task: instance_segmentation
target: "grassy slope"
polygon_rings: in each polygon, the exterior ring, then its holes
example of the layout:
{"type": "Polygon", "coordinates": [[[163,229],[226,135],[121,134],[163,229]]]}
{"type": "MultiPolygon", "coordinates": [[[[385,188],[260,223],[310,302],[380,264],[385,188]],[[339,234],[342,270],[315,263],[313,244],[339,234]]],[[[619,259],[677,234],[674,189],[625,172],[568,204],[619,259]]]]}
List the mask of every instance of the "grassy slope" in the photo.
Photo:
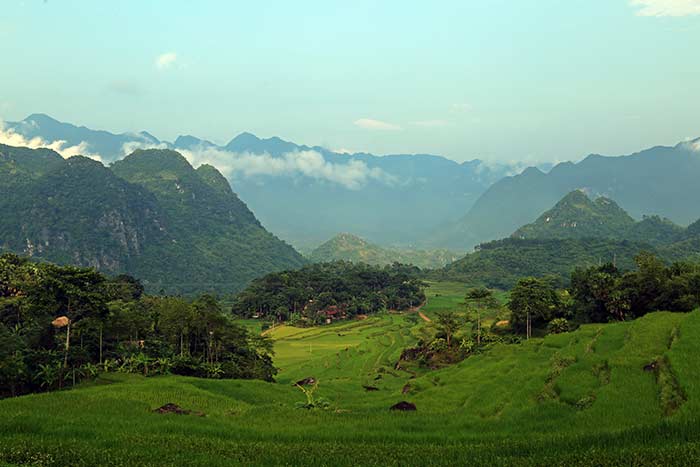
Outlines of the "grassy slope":
{"type": "Polygon", "coordinates": [[[0,461],[66,465],[166,465],[288,464],[347,465],[435,464],[570,465],[692,465],[700,462],[700,365],[696,362],[700,349],[700,311],[689,314],[655,313],[633,322],[586,326],[576,332],[532,340],[522,345],[501,346],[452,367],[415,376],[392,368],[402,348],[413,343],[426,324],[412,315],[390,315],[314,329],[278,328],[271,332],[278,341],[279,384],[250,381],[216,381],[177,377],[144,378],[111,374],[101,382],[110,384],[0,401],[0,461]],[[321,380],[317,393],[331,401],[334,411],[310,412],[294,408],[294,403],[305,399],[289,382],[312,375],[321,380]],[[168,402],[207,413],[206,417],[152,414],[150,410],[168,402]],[[641,367],[664,355],[674,378],[658,378],[641,367]],[[418,406],[417,413],[390,413],[386,408],[404,398],[418,406]],[[667,402],[679,387],[687,401],[671,414],[667,413],[667,402]],[[364,392],[362,384],[376,385],[380,391],[364,392]],[[412,387],[407,395],[400,392],[406,382],[412,387]]]}

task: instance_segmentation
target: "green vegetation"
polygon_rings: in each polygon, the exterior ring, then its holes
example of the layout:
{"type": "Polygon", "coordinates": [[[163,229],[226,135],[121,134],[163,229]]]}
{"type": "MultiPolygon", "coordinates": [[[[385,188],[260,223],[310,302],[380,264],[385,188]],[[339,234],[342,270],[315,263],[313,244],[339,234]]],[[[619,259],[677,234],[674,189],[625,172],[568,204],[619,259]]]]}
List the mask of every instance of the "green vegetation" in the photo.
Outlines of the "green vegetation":
{"type": "Polygon", "coordinates": [[[551,209],[542,214],[535,222],[521,227],[512,234],[513,238],[530,239],[565,239],[604,238],[648,243],[652,245],[667,245],[683,239],[686,231],[671,221],[657,216],[645,216],[641,221],[637,222],[611,199],[602,196],[592,201],[583,191],[577,190],[568,194],[551,209]]]}
{"type": "Polygon", "coordinates": [[[413,265],[423,269],[432,269],[442,267],[456,260],[462,256],[448,250],[422,250],[387,248],[382,247],[368,242],[359,237],[345,233],[341,233],[319,246],[310,253],[309,258],[313,263],[330,262],[339,260],[357,262],[383,266],[392,264],[396,262],[413,265]]]}
{"type": "Polygon", "coordinates": [[[299,270],[273,273],[255,280],[243,291],[236,296],[232,309],[235,315],[243,317],[255,317],[279,322],[290,321],[296,324],[320,324],[324,322],[377,312],[386,309],[403,310],[420,305],[425,301],[425,295],[421,289],[422,283],[419,279],[420,269],[396,263],[382,267],[339,261],[337,262],[308,265],[299,270]]]}
{"type": "Polygon", "coordinates": [[[294,249],[265,230],[216,169],[205,165],[195,170],[178,152],[162,150],[137,151],[108,168],[96,161],[78,156],[65,160],[53,151],[0,146],[0,251],[8,251],[55,263],[94,267],[107,274],[127,273],[141,279],[149,292],[192,294],[211,291],[230,294],[242,289],[249,281],[265,273],[299,267],[307,262],[294,249]]]}
{"type": "Polygon", "coordinates": [[[573,312],[581,320],[589,322],[604,322],[610,320],[622,320],[639,317],[655,310],[668,310],[689,311],[700,306],[700,265],[689,263],[675,263],[668,267],[658,258],[648,253],[642,253],[636,257],[637,271],[623,273],[611,264],[585,269],[578,269],[572,275],[570,291],[573,302],[573,312]]]}
{"type": "Polygon", "coordinates": [[[571,272],[577,267],[587,267],[614,261],[622,269],[632,269],[634,265],[634,257],[642,250],[654,251],[652,246],[633,242],[602,239],[525,239],[507,238],[480,245],[474,252],[440,270],[434,271],[427,276],[433,279],[460,281],[505,290],[512,288],[520,278],[528,276],[540,277],[551,276],[555,278],[558,285],[563,286],[567,283],[571,272]]]}
{"type": "MultiPolygon", "coordinates": [[[[458,465],[463,464],[523,466],[556,465],[579,466],[598,465],[696,465],[700,459],[700,368],[695,357],[700,349],[700,312],[686,313],[651,313],[635,321],[584,325],[576,331],[535,338],[517,345],[497,344],[458,363],[435,371],[413,367],[397,371],[395,365],[403,349],[417,343],[419,338],[434,327],[413,314],[381,314],[362,321],[350,321],[314,328],[277,327],[268,333],[275,341],[275,362],[280,369],[276,382],[198,379],[178,376],[145,377],[107,373],[81,388],[0,401],[0,460],[12,464],[31,463],[38,465],[228,465],[232,464],[347,465],[458,465]],[[308,399],[293,383],[311,375],[318,381],[313,401],[325,400],[314,409],[299,409],[308,399]],[[163,415],[152,411],[169,402],[193,411],[193,415],[163,415]],[[402,399],[416,404],[417,412],[398,414],[387,409],[402,399]]],[[[465,295],[461,290],[449,300],[462,301],[465,295]]],[[[435,296],[432,286],[426,295],[435,296]]]]}
{"type": "Polygon", "coordinates": [[[191,301],[173,297],[151,297],[143,295],[143,286],[129,275],[108,279],[91,269],[32,262],[10,254],[0,255],[0,397],[17,395],[30,392],[58,389],[94,379],[99,372],[114,371],[152,375],[171,373],[211,378],[256,378],[271,380],[275,373],[270,356],[270,342],[264,338],[250,334],[227,316],[213,297],[205,295],[191,301]]]}
{"type": "Polygon", "coordinates": [[[700,258],[700,229],[693,225],[685,229],[668,220],[655,216],[645,216],[642,221],[636,222],[612,200],[602,197],[592,200],[579,189],[568,194],[551,209],[542,214],[537,220],[516,230],[511,237],[478,245],[474,252],[438,271],[430,273],[431,278],[455,280],[503,289],[511,289],[521,277],[530,276],[539,277],[552,276],[560,286],[565,286],[571,273],[576,267],[583,268],[610,262],[625,271],[635,268],[634,258],[642,251],[652,252],[667,261],[696,260],[700,258]]]}

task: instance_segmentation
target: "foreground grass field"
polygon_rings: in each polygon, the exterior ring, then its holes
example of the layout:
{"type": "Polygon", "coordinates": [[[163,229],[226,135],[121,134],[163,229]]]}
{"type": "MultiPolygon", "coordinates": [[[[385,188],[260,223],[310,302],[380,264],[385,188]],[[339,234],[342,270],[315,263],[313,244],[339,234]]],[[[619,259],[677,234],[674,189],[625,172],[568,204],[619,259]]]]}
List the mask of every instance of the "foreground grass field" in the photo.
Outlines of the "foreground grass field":
{"type": "Polygon", "coordinates": [[[115,374],[104,375],[96,384],[71,391],[35,395],[0,401],[0,460],[9,465],[333,465],[657,465],[700,465],[700,312],[686,313],[654,313],[632,322],[585,326],[578,331],[529,341],[519,345],[503,345],[442,370],[415,374],[393,369],[402,349],[414,343],[427,324],[413,315],[387,315],[307,330],[281,326],[270,333],[277,342],[278,382],[201,380],[181,377],[146,378],[115,374]],[[329,400],[329,410],[310,411],[294,407],[307,399],[291,382],[312,375],[321,382],[315,395],[329,400]],[[161,415],[152,411],[169,401],[206,415],[161,415]],[[402,399],[417,404],[416,413],[392,413],[387,408],[402,399]],[[362,386],[374,386],[379,390],[368,392],[362,386]],[[653,372],[643,369],[654,361],[653,372]]]}

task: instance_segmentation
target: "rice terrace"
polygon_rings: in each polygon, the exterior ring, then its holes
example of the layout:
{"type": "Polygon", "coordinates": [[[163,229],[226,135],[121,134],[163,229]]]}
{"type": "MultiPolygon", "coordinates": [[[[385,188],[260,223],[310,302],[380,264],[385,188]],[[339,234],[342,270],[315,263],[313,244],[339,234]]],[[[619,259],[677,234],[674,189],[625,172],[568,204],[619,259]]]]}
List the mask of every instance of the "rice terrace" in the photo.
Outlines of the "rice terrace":
{"type": "Polygon", "coordinates": [[[137,0],[3,0],[0,17],[0,467],[303,466],[700,467],[700,61],[691,57],[700,41],[700,0],[284,1],[260,2],[137,0]]]}
{"type": "MultiPolygon", "coordinates": [[[[367,319],[313,328],[278,327],[270,333],[275,342],[275,364],[281,367],[277,382],[210,380],[173,376],[146,377],[111,373],[75,390],[29,396],[0,402],[2,410],[0,454],[6,465],[229,465],[233,463],[279,465],[453,465],[467,462],[477,465],[696,465],[700,458],[700,368],[694,355],[700,350],[700,312],[685,314],[657,312],[631,322],[583,326],[575,332],[547,336],[516,345],[495,345],[490,351],[437,371],[395,367],[403,349],[417,342],[430,325],[413,314],[385,314],[367,319]],[[307,398],[293,383],[311,376],[318,381],[310,397],[328,406],[311,412],[294,408],[307,398]],[[159,415],[153,410],[170,402],[200,415],[159,415]],[[389,411],[389,407],[403,399],[416,405],[416,412],[389,411]]],[[[456,289],[435,284],[427,291],[456,289]]],[[[442,303],[457,298],[442,295],[442,303]]]]}

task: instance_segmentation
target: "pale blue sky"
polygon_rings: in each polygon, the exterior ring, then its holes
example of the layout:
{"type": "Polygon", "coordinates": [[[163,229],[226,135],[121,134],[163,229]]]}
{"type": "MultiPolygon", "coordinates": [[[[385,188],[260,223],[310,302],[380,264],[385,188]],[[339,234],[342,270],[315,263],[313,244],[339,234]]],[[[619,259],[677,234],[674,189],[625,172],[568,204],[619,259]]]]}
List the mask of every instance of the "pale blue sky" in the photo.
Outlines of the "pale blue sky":
{"type": "Polygon", "coordinates": [[[0,119],[16,120],[39,111],[64,121],[117,132],[145,129],[166,140],[186,132],[222,143],[244,130],[263,136],[277,135],[300,143],[376,153],[425,152],[441,154],[454,159],[539,160],[577,159],[591,152],[622,154],[656,144],[673,144],[686,137],[700,136],[700,59],[700,0],[616,0],[300,1],[154,1],[2,0],[0,19],[0,119]]]}

